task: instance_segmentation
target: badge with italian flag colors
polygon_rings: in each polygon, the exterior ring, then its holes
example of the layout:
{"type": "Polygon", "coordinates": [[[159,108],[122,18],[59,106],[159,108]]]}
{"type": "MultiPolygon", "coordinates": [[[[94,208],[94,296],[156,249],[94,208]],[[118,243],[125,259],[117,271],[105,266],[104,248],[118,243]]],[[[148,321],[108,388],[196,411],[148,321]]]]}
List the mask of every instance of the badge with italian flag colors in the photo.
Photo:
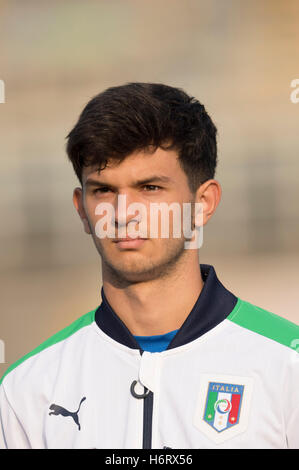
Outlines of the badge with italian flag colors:
{"type": "Polygon", "coordinates": [[[194,425],[210,439],[216,443],[221,443],[242,433],[247,430],[248,424],[251,398],[253,387],[253,378],[227,375],[212,375],[202,374],[200,381],[200,389],[194,419],[194,425]]]}
{"type": "Polygon", "coordinates": [[[204,415],[204,420],[215,429],[219,432],[221,432],[232,426],[236,425],[239,421],[244,385],[236,384],[231,384],[219,382],[210,382],[207,394],[206,405],[204,415]]]}

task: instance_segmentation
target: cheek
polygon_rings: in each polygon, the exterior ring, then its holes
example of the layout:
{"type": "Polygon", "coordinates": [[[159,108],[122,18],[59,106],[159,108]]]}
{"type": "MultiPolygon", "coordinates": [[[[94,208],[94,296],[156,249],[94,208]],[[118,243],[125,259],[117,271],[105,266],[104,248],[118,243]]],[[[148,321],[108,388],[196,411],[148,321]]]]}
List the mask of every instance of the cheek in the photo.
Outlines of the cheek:
{"type": "Polygon", "coordinates": [[[148,221],[148,229],[151,237],[156,238],[167,239],[178,239],[182,238],[183,234],[183,228],[185,224],[182,209],[178,209],[176,210],[167,212],[167,211],[164,212],[162,211],[152,217],[148,221]]]}
{"type": "Polygon", "coordinates": [[[108,225],[110,228],[113,220],[114,220],[108,212],[103,205],[99,205],[99,203],[92,201],[90,201],[86,206],[86,211],[88,218],[90,224],[94,232],[97,225],[97,227],[102,227],[103,230],[106,231],[108,230],[108,225]]]}
{"type": "Polygon", "coordinates": [[[83,205],[84,211],[89,220],[91,221],[94,216],[95,218],[95,210],[96,204],[92,201],[90,197],[86,196],[85,197],[83,200],[83,205]]]}

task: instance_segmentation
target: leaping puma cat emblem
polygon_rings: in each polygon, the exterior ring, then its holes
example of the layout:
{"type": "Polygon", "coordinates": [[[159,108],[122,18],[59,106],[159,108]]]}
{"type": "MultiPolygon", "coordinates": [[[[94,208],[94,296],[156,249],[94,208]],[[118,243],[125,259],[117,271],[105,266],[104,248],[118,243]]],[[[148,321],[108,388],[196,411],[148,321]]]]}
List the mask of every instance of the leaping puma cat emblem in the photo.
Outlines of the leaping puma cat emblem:
{"type": "Polygon", "coordinates": [[[54,404],[50,404],[52,405],[48,408],[52,410],[54,410],[48,414],[51,415],[57,415],[61,414],[64,417],[71,416],[74,420],[75,422],[78,426],[78,430],[82,429],[81,428],[79,422],[78,414],[82,403],[85,399],[86,401],[86,397],[83,397],[80,402],[79,405],[78,410],[75,412],[71,412],[61,406],[54,404]]]}

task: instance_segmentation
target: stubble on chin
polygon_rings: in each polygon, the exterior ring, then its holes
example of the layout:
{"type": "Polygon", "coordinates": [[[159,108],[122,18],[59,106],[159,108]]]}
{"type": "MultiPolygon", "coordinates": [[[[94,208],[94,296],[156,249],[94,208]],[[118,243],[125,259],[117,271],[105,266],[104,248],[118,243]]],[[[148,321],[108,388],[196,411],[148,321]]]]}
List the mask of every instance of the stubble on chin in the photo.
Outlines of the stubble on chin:
{"type": "Polygon", "coordinates": [[[168,277],[176,271],[178,263],[183,263],[184,255],[189,250],[185,250],[184,245],[185,239],[168,242],[166,246],[161,249],[161,254],[159,257],[156,250],[155,256],[136,256],[133,252],[130,260],[130,253],[126,253],[123,262],[121,260],[121,254],[117,259],[107,256],[103,246],[97,246],[102,262],[102,276],[114,284],[120,287],[124,287],[130,284],[135,283],[145,282],[157,279],[164,279],[168,277]]]}

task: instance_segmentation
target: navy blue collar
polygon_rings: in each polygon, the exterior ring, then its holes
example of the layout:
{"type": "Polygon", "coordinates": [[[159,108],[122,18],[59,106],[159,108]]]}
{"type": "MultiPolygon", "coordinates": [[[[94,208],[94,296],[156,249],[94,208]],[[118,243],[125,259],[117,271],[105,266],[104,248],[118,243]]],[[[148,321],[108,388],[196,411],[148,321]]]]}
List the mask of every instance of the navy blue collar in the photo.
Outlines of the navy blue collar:
{"type": "MultiPolygon", "coordinates": [[[[223,286],[217,277],[216,273],[213,266],[205,264],[200,264],[201,273],[204,284],[199,296],[190,313],[181,327],[170,343],[167,349],[172,349],[190,342],[198,338],[216,326],[221,322],[231,313],[237,302],[238,298],[223,286]]],[[[143,352],[139,344],[126,326],[114,311],[108,302],[102,286],[101,290],[102,302],[95,313],[95,320],[100,329],[106,334],[116,341],[132,349],[139,349],[141,353],[143,352]]]]}

